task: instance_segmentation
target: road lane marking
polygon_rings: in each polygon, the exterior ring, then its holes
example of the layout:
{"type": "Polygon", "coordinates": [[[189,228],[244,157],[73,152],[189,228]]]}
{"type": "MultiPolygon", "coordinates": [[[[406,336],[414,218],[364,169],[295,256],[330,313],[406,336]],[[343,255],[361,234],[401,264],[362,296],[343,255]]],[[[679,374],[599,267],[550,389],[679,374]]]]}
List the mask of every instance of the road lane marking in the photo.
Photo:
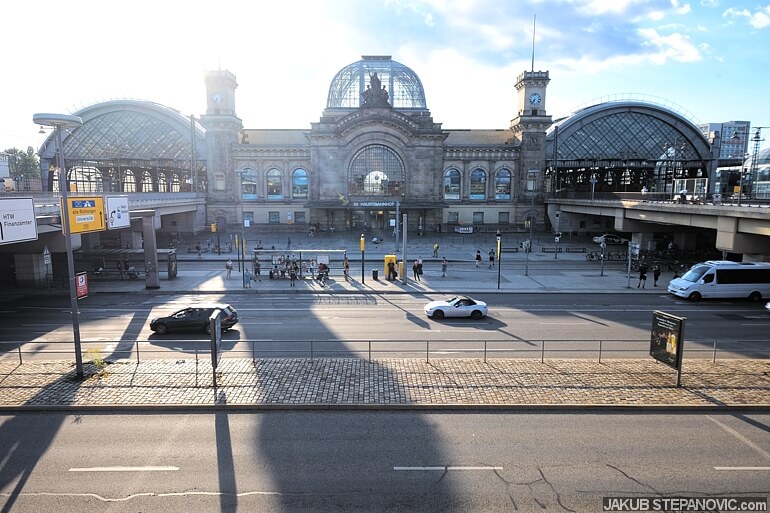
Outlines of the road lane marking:
{"type": "Polygon", "coordinates": [[[724,430],[742,442],[750,447],[763,456],[770,461],[770,454],[733,428],[730,427],[720,422],[712,416],[706,416],[708,418],[719,426],[724,430]]]}
{"type": "Polygon", "coordinates": [[[396,466],[392,468],[395,471],[469,471],[492,470],[503,470],[503,467],[483,466],[444,466],[402,467],[396,466]]]}
{"type": "Polygon", "coordinates": [[[105,467],[96,467],[74,468],[69,469],[70,472],[162,472],[175,471],[179,470],[179,467],[173,466],[145,466],[139,467],[117,466],[107,466],[105,467]]]}
{"type": "Polygon", "coordinates": [[[715,470],[722,471],[770,471],[770,467],[750,467],[714,467],[715,470]]]}

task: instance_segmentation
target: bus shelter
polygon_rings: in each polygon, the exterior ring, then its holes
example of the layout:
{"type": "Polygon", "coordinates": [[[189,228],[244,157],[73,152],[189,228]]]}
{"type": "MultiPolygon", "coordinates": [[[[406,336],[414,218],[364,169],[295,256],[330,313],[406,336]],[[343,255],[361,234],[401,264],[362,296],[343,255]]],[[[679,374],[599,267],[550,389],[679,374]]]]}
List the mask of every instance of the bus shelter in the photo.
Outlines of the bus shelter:
{"type": "Polygon", "coordinates": [[[153,269],[149,259],[145,257],[145,251],[141,249],[92,249],[90,250],[79,250],[74,253],[80,269],[85,269],[92,277],[107,279],[134,279],[147,276],[148,273],[156,272],[164,274],[168,280],[176,279],[177,273],[177,258],[176,249],[157,249],[158,269],[153,269]]]}

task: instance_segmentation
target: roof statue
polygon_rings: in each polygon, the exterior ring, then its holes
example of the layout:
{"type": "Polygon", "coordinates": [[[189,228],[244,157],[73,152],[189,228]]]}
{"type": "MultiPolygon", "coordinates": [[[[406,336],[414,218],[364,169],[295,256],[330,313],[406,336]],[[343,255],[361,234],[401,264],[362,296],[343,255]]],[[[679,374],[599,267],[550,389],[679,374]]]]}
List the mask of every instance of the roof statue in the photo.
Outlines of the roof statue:
{"type": "Polygon", "coordinates": [[[381,84],[381,81],[376,71],[369,74],[370,82],[364,93],[364,100],[361,107],[390,107],[389,99],[389,95],[385,86],[381,84]]]}

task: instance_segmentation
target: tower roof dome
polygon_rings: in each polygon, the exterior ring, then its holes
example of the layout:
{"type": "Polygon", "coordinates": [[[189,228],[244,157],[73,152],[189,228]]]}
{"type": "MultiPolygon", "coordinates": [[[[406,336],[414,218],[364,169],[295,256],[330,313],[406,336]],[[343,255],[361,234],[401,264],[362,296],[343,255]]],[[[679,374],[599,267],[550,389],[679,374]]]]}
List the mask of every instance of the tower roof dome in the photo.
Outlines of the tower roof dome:
{"type": "Polygon", "coordinates": [[[391,56],[362,56],[362,59],[343,68],[337,73],[330,84],[327,102],[327,109],[357,109],[367,104],[367,96],[372,85],[381,85],[382,89],[387,92],[387,105],[398,110],[427,110],[423,86],[419,78],[415,72],[406,66],[392,60],[391,56]]]}

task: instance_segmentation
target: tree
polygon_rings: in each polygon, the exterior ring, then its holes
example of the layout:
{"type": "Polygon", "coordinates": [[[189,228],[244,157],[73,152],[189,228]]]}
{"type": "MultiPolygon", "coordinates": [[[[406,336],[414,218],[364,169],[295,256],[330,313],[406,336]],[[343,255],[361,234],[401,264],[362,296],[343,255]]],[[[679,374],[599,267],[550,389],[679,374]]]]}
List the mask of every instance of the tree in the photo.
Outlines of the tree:
{"type": "Polygon", "coordinates": [[[28,146],[26,153],[16,148],[7,149],[3,152],[9,155],[8,161],[11,177],[18,178],[22,176],[28,178],[40,178],[40,171],[39,160],[33,148],[34,147],[28,146]]]}

